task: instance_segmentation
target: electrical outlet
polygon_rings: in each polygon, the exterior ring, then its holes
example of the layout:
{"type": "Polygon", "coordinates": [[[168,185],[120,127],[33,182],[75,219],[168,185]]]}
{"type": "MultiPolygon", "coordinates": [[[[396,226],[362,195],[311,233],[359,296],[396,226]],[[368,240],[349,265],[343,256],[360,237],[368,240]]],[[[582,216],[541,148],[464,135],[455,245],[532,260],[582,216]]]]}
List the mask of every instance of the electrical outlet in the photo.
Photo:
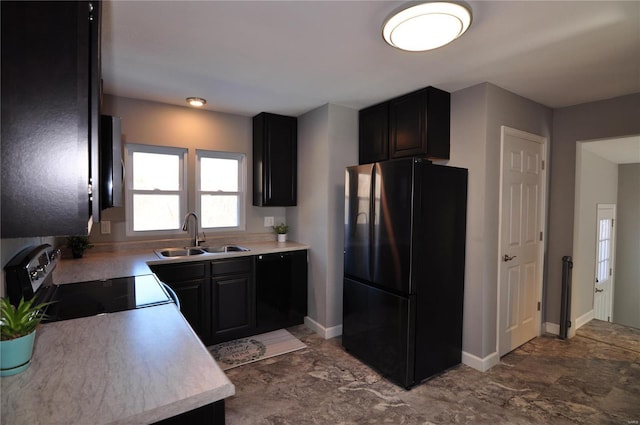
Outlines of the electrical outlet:
{"type": "Polygon", "coordinates": [[[268,217],[264,217],[264,227],[269,227],[274,226],[274,217],[272,216],[266,216],[268,217]]]}
{"type": "Polygon", "coordinates": [[[101,234],[110,234],[111,232],[111,222],[109,221],[100,221],[100,224],[101,234]]]}

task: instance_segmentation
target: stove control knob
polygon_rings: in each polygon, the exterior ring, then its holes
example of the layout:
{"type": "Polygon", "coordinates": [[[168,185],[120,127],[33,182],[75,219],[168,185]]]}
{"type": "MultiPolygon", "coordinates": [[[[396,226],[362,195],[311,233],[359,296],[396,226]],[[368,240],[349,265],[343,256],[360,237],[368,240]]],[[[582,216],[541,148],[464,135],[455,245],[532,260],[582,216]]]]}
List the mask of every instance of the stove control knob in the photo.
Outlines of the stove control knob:
{"type": "Polygon", "coordinates": [[[29,271],[29,275],[31,279],[31,280],[36,281],[40,278],[39,272],[38,272],[37,268],[34,268],[29,271]]]}

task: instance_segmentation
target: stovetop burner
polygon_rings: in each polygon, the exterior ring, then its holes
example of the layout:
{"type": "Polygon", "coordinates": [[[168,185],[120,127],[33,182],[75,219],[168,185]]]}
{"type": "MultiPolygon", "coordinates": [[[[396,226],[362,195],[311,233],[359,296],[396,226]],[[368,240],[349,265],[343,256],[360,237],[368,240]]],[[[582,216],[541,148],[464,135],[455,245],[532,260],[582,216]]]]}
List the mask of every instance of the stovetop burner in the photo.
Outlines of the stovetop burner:
{"type": "Polygon", "coordinates": [[[157,280],[154,274],[55,285],[52,281],[52,273],[56,266],[60,254],[59,250],[54,250],[48,243],[35,247],[29,247],[19,253],[5,266],[7,291],[12,304],[16,305],[22,296],[26,299],[36,298],[36,303],[52,302],[47,309],[44,322],[48,322],[71,319],[146,307],[175,302],[179,306],[177,298],[168,287],[157,280]]]}

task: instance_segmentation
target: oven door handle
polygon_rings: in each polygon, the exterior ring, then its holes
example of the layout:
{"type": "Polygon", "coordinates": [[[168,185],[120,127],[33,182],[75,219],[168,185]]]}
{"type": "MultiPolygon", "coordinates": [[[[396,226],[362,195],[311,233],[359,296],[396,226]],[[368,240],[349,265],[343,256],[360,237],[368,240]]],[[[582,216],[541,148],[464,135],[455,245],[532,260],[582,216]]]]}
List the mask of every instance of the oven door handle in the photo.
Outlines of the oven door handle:
{"type": "Polygon", "coordinates": [[[173,289],[165,283],[161,281],[161,283],[178,308],[178,310],[181,310],[181,307],[179,299],[177,295],[173,289]]]}

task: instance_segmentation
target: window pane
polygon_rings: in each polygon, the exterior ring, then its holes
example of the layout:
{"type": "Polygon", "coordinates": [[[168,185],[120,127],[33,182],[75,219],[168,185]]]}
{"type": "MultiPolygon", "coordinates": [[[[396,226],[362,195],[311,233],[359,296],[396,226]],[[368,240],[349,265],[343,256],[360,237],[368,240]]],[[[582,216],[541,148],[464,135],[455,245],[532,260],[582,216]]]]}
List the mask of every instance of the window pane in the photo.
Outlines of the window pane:
{"type": "Polygon", "coordinates": [[[200,157],[201,191],[213,191],[238,192],[238,160],[234,159],[200,157]]]}
{"type": "Polygon", "coordinates": [[[133,194],[133,231],[161,230],[170,230],[180,228],[179,205],[179,195],[161,195],[133,194]]]}
{"type": "Polygon", "coordinates": [[[239,225],[238,220],[238,195],[201,195],[201,222],[203,228],[224,227],[235,227],[239,225]]]}
{"type": "Polygon", "coordinates": [[[133,190],[179,190],[180,174],[180,155],[175,155],[139,152],[133,152],[133,190]]]}

